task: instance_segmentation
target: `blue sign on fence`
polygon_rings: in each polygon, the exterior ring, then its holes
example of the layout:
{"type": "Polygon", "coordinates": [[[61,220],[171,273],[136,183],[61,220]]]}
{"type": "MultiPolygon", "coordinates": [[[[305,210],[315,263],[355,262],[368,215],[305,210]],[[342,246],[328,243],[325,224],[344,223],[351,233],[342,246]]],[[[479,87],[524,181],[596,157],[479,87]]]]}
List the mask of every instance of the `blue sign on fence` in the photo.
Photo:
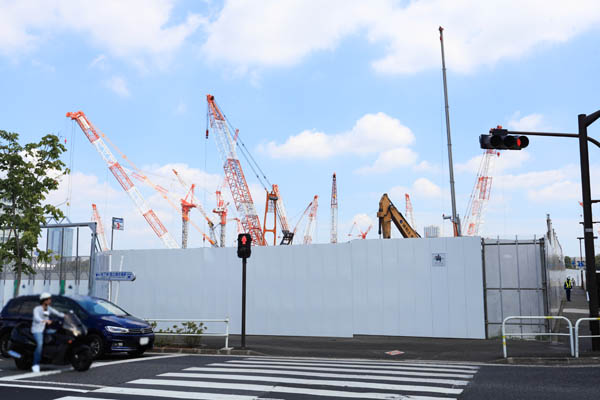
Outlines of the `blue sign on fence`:
{"type": "Polygon", "coordinates": [[[578,267],[584,267],[584,262],[582,261],[578,261],[577,264],[578,267]]]}
{"type": "Polygon", "coordinates": [[[95,272],[95,280],[118,281],[133,281],[137,278],[133,272],[119,271],[113,271],[109,272],[95,272]]]}

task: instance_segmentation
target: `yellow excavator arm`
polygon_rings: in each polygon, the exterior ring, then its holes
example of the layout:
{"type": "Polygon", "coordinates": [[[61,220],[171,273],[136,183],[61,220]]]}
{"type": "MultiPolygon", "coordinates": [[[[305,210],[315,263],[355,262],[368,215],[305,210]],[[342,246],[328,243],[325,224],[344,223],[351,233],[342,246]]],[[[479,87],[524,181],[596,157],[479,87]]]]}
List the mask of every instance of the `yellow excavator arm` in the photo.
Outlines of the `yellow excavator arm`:
{"type": "Polygon", "coordinates": [[[387,239],[391,238],[391,222],[393,222],[404,238],[420,238],[420,236],[409,224],[406,219],[391,201],[386,192],[381,198],[379,204],[379,210],[377,214],[379,221],[379,234],[383,234],[383,238],[387,239]]]}

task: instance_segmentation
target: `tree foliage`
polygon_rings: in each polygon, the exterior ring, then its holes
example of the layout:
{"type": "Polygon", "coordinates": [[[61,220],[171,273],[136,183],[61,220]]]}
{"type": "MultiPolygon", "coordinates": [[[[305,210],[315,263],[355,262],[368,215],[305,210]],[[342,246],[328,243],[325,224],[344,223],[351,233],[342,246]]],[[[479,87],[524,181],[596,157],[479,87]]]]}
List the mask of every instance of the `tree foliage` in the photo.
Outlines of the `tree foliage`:
{"type": "Polygon", "coordinates": [[[52,254],[38,249],[38,243],[41,232],[41,226],[45,224],[47,217],[62,218],[63,214],[58,208],[44,203],[48,194],[58,188],[58,178],[68,172],[59,156],[67,150],[56,135],[48,134],[38,142],[20,145],[18,134],[0,130],[0,227],[5,233],[5,240],[0,243],[0,269],[9,265],[17,274],[17,288],[20,283],[22,272],[33,272],[29,261],[34,253],[39,261],[49,262],[52,254]]]}
{"type": "Polygon", "coordinates": [[[572,261],[571,257],[567,256],[564,256],[564,261],[566,269],[567,268],[575,268],[572,265],[572,261]]]}

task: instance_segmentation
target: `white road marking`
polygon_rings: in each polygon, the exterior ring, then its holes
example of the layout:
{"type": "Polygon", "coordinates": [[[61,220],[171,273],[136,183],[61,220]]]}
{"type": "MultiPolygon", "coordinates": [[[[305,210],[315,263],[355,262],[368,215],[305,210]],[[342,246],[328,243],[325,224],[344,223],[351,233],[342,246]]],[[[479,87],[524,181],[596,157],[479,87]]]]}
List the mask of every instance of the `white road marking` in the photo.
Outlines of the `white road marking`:
{"type": "Polygon", "coordinates": [[[291,366],[283,366],[279,365],[275,366],[259,364],[258,365],[223,363],[212,363],[207,366],[214,367],[258,368],[297,370],[318,371],[340,372],[357,373],[379,374],[390,375],[415,376],[419,376],[457,378],[464,378],[469,379],[475,376],[471,373],[467,374],[443,373],[422,371],[383,370],[363,369],[333,367],[317,367],[291,366]]]}
{"type": "Polygon", "coordinates": [[[564,308],[566,309],[563,309],[563,313],[567,313],[584,314],[589,314],[589,310],[587,309],[568,308],[564,308]]]}
{"type": "Polygon", "coordinates": [[[63,385],[68,386],[85,387],[92,388],[91,391],[94,388],[103,388],[108,386],[103,385],[87,384],[77,383],[59,382],[49,381],[27,380],[23,380],[19,379],[18,382],[31,383],[47,384],[56,385],[63,385]]]}
{"type": "Polygon", "coordinates": [[[90,392],[87,390],[70,388],[54,387],[43,386],[31,385],[25,385],[13,383],[0,383],[0,387],[18,387],[32,389],[50,390],[57,391],[69,391],[74,392],[85,393],[90,392]]]}
{"type": "Polygon", "coordinates": [[[165,359],[177,357],[182,357],[187,355],[185,354],[173,354],[169,355],[157,356],[128,359],[119,360],[115,361],[97,362],[93,363],[90,368],[94,368],[113,365],[143,361],[147,361],[159,359],[165,359]]]}
{"type": "MultiPolygon", "coordinates": [[[[442,379],[390,376],[383,376],[359,374],[347,374],[325,373],[298,371],[243,368],[222,368],[200,367],[185,368],[184,371],[205,372],[220,372],[231,373],[231,372],[271,374],[280,375],[289,375],[334,378],[343,378],[361,380],[385,380],[399,382],[413,382],[437,384],[455,385],[459,386],[466,385],[470,382],[465,380],[442,379]]],[[[201,377],[201,374],[188,373],[189,377],[201,377]]]]}
{"type": "Polygon", "coordinates": [[[72,368],[66,368],[62,369],[58,369],[40,372],[31,372],[20,374],[8,376],[0,378],[0,381],[13,381],[17,380],[30,378],[34,377],[38,377],[51,375],[58,374],[65,371],[72,370],[72,368]]]}
{"type": "Polygon", "coordinates": [[[57,400],[115,400],[113,399],[102,398],[90,397],[70,396],[65,396],[67,397],[62,397],[58,399],[54,399],[57,400]]]}
{"type": "Polygon", "coordinates": [[[371,360],[349,359],[339,360],[341,359],[314,358],[292,357],[294,358],[278,357],[249,357],[244,360],[253,361],[279,361],[302,362],[324,362],[329,363],[334,362],[340,364],[362,364],[369,365],[402,366],[413,366],[453,368],[470,369],[479,370],[478,366],[460,364],[460,363],[437,364],[433,362],[416,362],[394,361],[385,360],[375,361],[371,360]]]}
{"type": "Polygon", "coordinates": [[[89,393],[112,394],[117,394],[134,395],[150,397],[161,397],[173,399],[209,400],[256,400],[257,396],[235,395],[212,393],[185,392],[168,390],[146,389],[115,387],[106,387],[89,393]]]}
{"type": "MultiPolygon", "coordinates": [[[[455,368],[432,368],[426,367],[392,366],[383,366],[373,365],[368,368],[377,369],[402,370],[417,371],[442,372],[461,373],[469,374],[473,372],[472,370],[459,369],[455,368]]],[[[330,363],[295,362],[276,361],[278,362],[259,361],[231,360],[227,363],[236,364],[272,365],[283,365],[292,366],[296,365],[305,366],[325,366],[340,367],[340,364],[330,363]]],[[[348,364],[344,364],[344,367],[348,368],[355,367],[359,368],[361,367],[365,367],[364,365],[348,364]]]]}
{"type": "MultiPolygon", "coordinates": [[[[359,382],[343,380],[322,380],[310,379],[288,378],[269,376],[237,375],[223,374],[201,374],[203,379],[211,379],[233,380],[248,381],[271,382],[306,385],[339,386],[352,388],[375,389],[379,390],[400,391],[425,392],[451,394],[460,394],[464,389],[429,386],[405,385],[386,384],[366,382],[359,382]]],[[[164,382],[170,382],[174,385],[193,386],[198,381],[187,381],[172,380],[164,382]]],[[[175,377],[179,378],[189,376],[189,373],[166,373],[157,375],[161,377],[175,377]]]]}
{"type": "MultiPolygon", "coordinates": [[[[282,386],[276,386],[256,384],[195,381],[182,381],[149,379],[140,379],[129,382],[129,384],[178,386],[200,388],[219,389],[242,390],[276,393],[298,394],[307,395],[367,399],[386,400],[397,399],[432,400],[442,399],[439,397],[403,395],[390,393],[353,392],[319,389],[301,388],[282,386]]],[[[147,393],[140,393],[140,395],[152,396],[155,394],[147,393]]],[[[133,394],[128,392],[118,392],[122,394],[133,394]]],[[[450,400],[457,400],[444,397],[443,399],[450,400]]],[[[164,391],[170,393],[182,393],[180,392],[174,392],[164,391]]],[[[104,388],[99,390],[104,392],[104,388]]]]}

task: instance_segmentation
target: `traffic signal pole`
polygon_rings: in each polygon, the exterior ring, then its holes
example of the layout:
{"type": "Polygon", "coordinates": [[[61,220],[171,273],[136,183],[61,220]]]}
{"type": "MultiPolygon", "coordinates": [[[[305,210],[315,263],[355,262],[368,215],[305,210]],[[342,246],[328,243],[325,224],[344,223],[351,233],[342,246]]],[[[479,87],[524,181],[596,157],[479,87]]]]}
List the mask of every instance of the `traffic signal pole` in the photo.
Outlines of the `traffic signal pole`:
{"type": "MultiPolygon", "coordinates": [[[[589,165],[588,141],[600,148],[600,142],[593,138],[588,137],[587,131],[587,127],[600,118],[600,110],[589,115],[583,114],[578,115],[578,134],[568,133],[531,132],[513,131],[492,128],[489,132],[493,135],[501,131],[502,135],[559,137],[578,138],[579,144],[582,193],[584,238],[586,271],[587,290],[589,298],[588,304],[589,310],[589,317],[594,318],[599,318],[599,305],[598,278],[595,263],[594,240],[593,227],[592,204],[600,202],[600,200],[591,200],[591,189],[589,165]]],[[[590,329],[592,335],[599,335],[600,331],[599,320],[590,321],[590,329]]],[[[600,337],[592,337],[592,351],[600,351],[600,337]]],[[[490,141],[484,142],[480,139],[480,143],[482,147],[491,143],[490,141]]]]}
{"type": "MultiPolygon", "coordinates": [[[[578,117],[580,157],[582,191],[584,239],[586,261],[586,274],[587,288],[589,295],[589,300],[588,305],[591,318],[598,317],[598,294],[597,277],[595,263],[593,226],[592,217],[592,206],[591,191],[587,134],[588,119],[585,114],[580,114],[578,117]]],[[[599,326],[598,321],[590,321],[590,329],[592,335],[599,335],[599,326]]],[[[594,337],[592,340],[592,349],[596,351],[600,350],[600,338],[594,337]]]]}
{"type": "Polygon", "coordinates": [[[246,348],[246,270],[247,258],[243,258],[242,261],[242,307],[241,314],[242,312],[241,321],[241,348],[244,349],[246,348]]]}

